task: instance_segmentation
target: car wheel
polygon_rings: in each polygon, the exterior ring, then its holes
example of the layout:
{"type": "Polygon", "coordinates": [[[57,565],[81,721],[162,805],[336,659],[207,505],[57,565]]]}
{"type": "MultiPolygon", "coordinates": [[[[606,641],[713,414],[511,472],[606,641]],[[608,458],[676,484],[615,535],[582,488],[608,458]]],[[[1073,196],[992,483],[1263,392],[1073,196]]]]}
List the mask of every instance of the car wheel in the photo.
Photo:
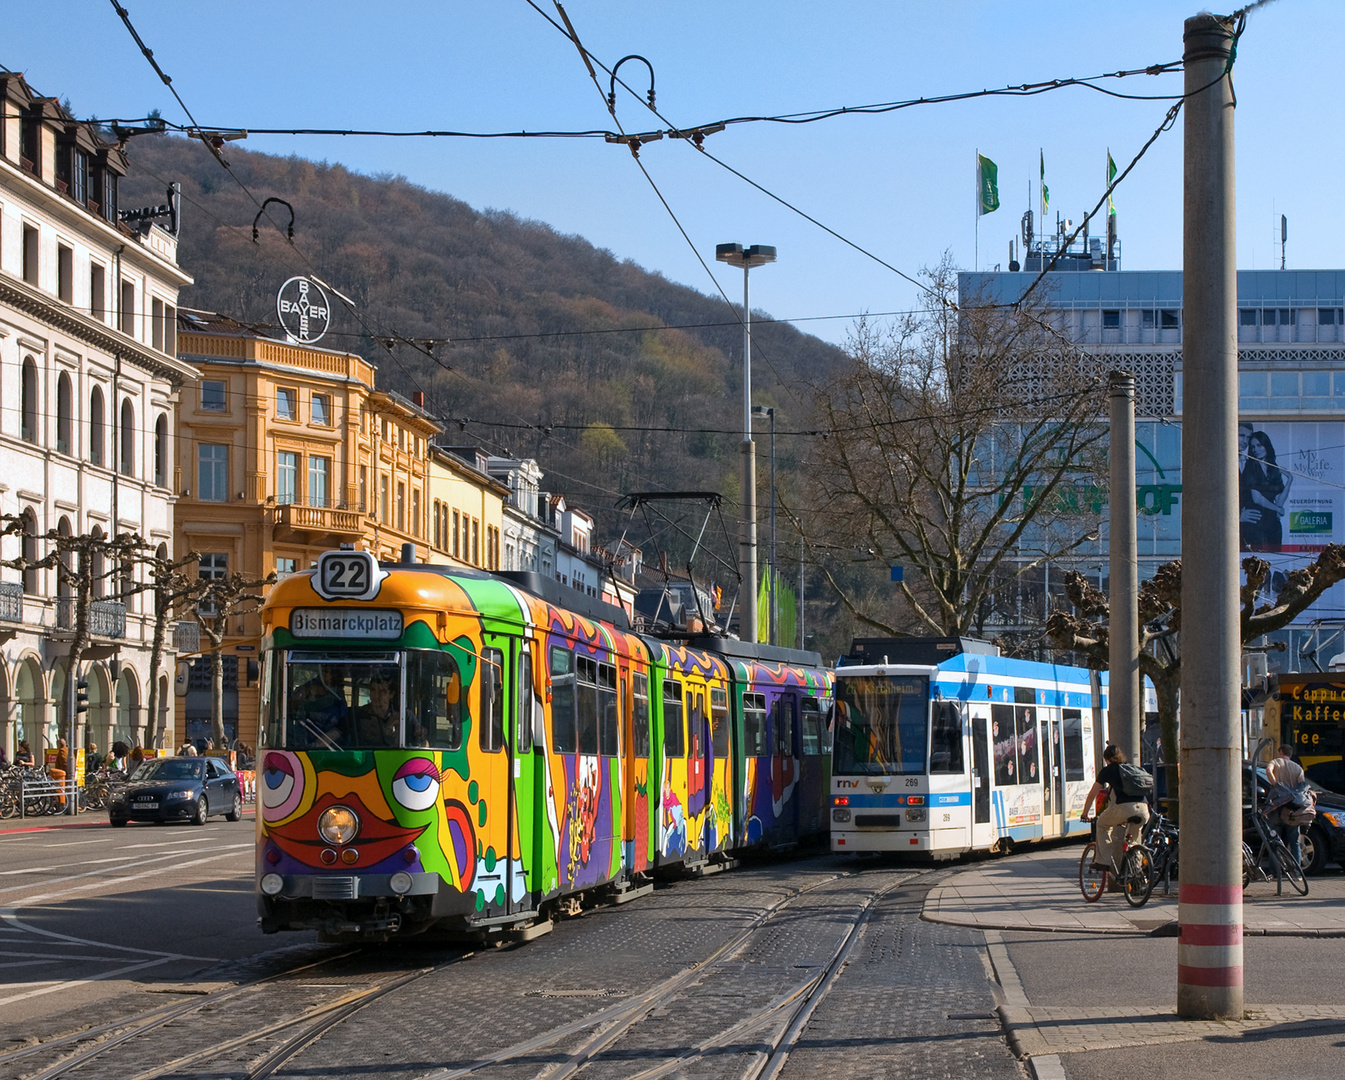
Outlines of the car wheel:
{"type": "Polygon", "coordinates": [[[128,824],[128,819],[110,818],[109,823],[112,827],[117,828],[126,827],[128,824]]]}
{"type": "Polygon", "coordinates": [[[206,824],[208,817],[208,803],[204,793],[198,800],[196,808],[196,812],[192,820],[193,825],[202,826],[206,824]]]}
{"type": "Polygon", "coordinates": [[[232,809],[225,815],[227,821],[234,822],[241,820],[243,809],[241,794],[236,793],[233,798],[232,809]]]}
{"type": "Polygon", "coordinates": [[[1301,863],[1305,874],[1315,875],[1324,872],[1330,857],[1329,841],[1324,831],[1314,825],[1300,834],[1301,863]]]}

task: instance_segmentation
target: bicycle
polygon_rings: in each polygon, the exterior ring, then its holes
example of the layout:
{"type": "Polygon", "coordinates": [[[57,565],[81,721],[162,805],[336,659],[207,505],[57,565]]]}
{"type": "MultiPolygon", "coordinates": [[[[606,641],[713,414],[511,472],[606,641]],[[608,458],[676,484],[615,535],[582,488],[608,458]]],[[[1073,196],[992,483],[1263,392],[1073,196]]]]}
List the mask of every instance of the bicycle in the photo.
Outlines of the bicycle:
{"type": "Polygon", "coordinates": [[[1285,877],[1299,894],[1306,896],[1309,890],[1309,885],[1299,862],[1266,818],[1264,811],[1257,809],[1252,815],[1253,824],[1260,839],[1260,849],[1253,855],[1250,845],[1243,841],[1243,886],[1244,890],[1252,881],[1269,881],[1273,872],[1278,891],[1282,889],[1282,882],[1285,877]]]}
{"type": "MultiPolygon", "coordinates": [[[[1079,870],[1079,883],[1084,899],[1090,903],[1096,902],[1106,889],[1108,876],[1113,874],[1121,886],[1128,904],[1136,908],[1142,907],[1149,899],[1157,879],[1154,867],[1153,851],[1138,837],[1134,843],[1129,841],[1127,829],[1127,838],[1123,845],[1120,869],[1111,869],[1096,863],[1097,839],[1091,840],[1085,847],[1081,856],[1079,870]]],[[[1143,819],[1137,815],[1128,818],[1128,824],[1140,824],[1143,819]]],[[[1094,819],[1094,836],[1096,836],[1096,819],[1094,819]]]]}
{"type": "Polygon", "coordinates": [[[1155,882],[1162,881],[1165,895],[1169,893],[1172,880],[1178,875],[1179,828],[1160,813],[1154,813],[1144,830],[1143,841],[1152,853],[1155,882]]]}

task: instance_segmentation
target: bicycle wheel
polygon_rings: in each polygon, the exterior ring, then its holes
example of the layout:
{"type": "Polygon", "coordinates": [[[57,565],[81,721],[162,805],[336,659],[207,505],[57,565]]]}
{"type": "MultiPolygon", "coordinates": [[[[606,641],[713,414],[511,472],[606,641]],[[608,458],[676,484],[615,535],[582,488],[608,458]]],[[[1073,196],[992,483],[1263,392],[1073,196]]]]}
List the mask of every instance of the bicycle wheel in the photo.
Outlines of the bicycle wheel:
{"type": "Polygon", "coordinates": [[[1272,859],[1277,863],[1282,874],[1300,895],[1307,895],[1309,886],[1300,865],[1294,858],[1281,838],[1277,835],[1271,838],[1270,851],[1272,859]]]}
{"type": "Polygon", "coordinates": [[[1129,849],[1126,854],[1123,877],[1125,898],[1132,907],[1141,907],[1147,902],[1154,886],[1155,877],[1152,859],[1148,850],[1140,844],[1129,849]]]}
{"type": "Polygon", "coordinates": [[[1085,900],[1090,903],[1096,902],[1106,889],[1107,873],[1104,868],[1095,868],[1094,864],[1096,856],[1096,843],[1090,841],[1085,847],[1081,856],[1079,867],[1079,882],[1082,894],[1085,900]]]}

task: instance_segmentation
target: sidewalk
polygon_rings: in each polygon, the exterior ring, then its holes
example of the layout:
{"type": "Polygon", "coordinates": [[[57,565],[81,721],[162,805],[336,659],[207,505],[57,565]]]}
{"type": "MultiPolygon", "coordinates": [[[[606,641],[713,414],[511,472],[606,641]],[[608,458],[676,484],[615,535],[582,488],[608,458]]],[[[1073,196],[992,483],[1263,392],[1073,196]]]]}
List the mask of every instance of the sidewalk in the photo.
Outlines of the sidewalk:
{"type": "MultiPolygon", "coordinates": [[[[1144,907],[1131,908],[1120,893],[1106,893],[1095,904],[1083,901],[1077,875],[1082,844],[1070,844],[980,863],[930,890],[922,913],[926,920],[982,929],[1131,934],[1140,933],[1177,934],[1177,883],[1173,881],[1171,894],[1164,895],[1160,884],[1144,907]]],[[[1309,878],[1309,895],[1300,897],[1286,881],[1282,896],[1276,896],[1274,882],[1252,884],[1244,891],[1244,934],[1345,937],[1345,875],[1333,869],[1324,875],[1309,878]]]]}

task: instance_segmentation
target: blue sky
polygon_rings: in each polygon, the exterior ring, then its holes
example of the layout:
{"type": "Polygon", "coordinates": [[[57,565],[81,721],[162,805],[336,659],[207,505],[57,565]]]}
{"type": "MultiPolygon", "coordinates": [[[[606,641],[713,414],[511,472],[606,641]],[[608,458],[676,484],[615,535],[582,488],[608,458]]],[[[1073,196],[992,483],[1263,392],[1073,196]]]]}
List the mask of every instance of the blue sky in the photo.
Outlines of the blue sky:
{"type": "MultiPolygon", "coordinates": [[[[768,115],[885,102],[1130,69],[1180,59],[1182,22],[1198,8],[1169,0],[1125,2],[795,2],[791,0],[571,0],[565,7],[589,51],[608,65],[634,52],[655,65],[658,110],[681,127],[742,115],[768,115]]],[[[508,130],[611,128],[611,119],[572,45],[523,0],[364,3],[303,0],[123,0],[138,30],[202,126],[508,130]]],[[[977,150],[998,162],[1002,208],[980,222],[979,265],[1004,264],[1044,151],[1053,210],[1076,220],[1101,197],[1107,148],[1122,169],[1159,124],[1169,102],[1119,100],[1074,87],[1029,98],[989,98],[802,125],[740,125],[709,137],[705,148],[758,183],[909,275],[949,253],[968,270],[974,260],[974,155],[977,150]]],[[[1335,111],[1339,0],[1279,0],[1251,13],[1237,60],[1238,266],[1279,266],[1278,215],[1289,218],[1289,268],[1341,266],[1340,145],[1335,111]]],[[[342,163],[360,172],[397,174],[470,203],[537,219],[707,293],[714,285],[626,149],[596,140],[453,140],[251,136],[247,148],[342,163]]],[[[753,304],[832,341],[843,341],[855,313],[903,310],[917,302],[913,286],[762,194],[680,141],[664,140],[642,150],[641,161],[729,297],[741,297],[741,275],[712,261],[716,242],[775,244],[780,261],[753,275],[753,304]]],[[[169,120],[186,120],[105,0],[9,5],[0,63],[25,73],[38,92],[72,99],[77,114],[134,118],[157,106],[169,120]]],[[[1154,145],[1116,194],[1125,270],[1181,268],[1181,120],[1154,145]]],[[[1102,81],[1109,88],[1137,94],[1179,94],[1181,74],[1102,81]]],[[[663,127],[635,99],[622,95],[617,116],[628,131],[663,127]]],[[[644,69],[628,62],[621,76],[638,86],[644,69]]]]}

